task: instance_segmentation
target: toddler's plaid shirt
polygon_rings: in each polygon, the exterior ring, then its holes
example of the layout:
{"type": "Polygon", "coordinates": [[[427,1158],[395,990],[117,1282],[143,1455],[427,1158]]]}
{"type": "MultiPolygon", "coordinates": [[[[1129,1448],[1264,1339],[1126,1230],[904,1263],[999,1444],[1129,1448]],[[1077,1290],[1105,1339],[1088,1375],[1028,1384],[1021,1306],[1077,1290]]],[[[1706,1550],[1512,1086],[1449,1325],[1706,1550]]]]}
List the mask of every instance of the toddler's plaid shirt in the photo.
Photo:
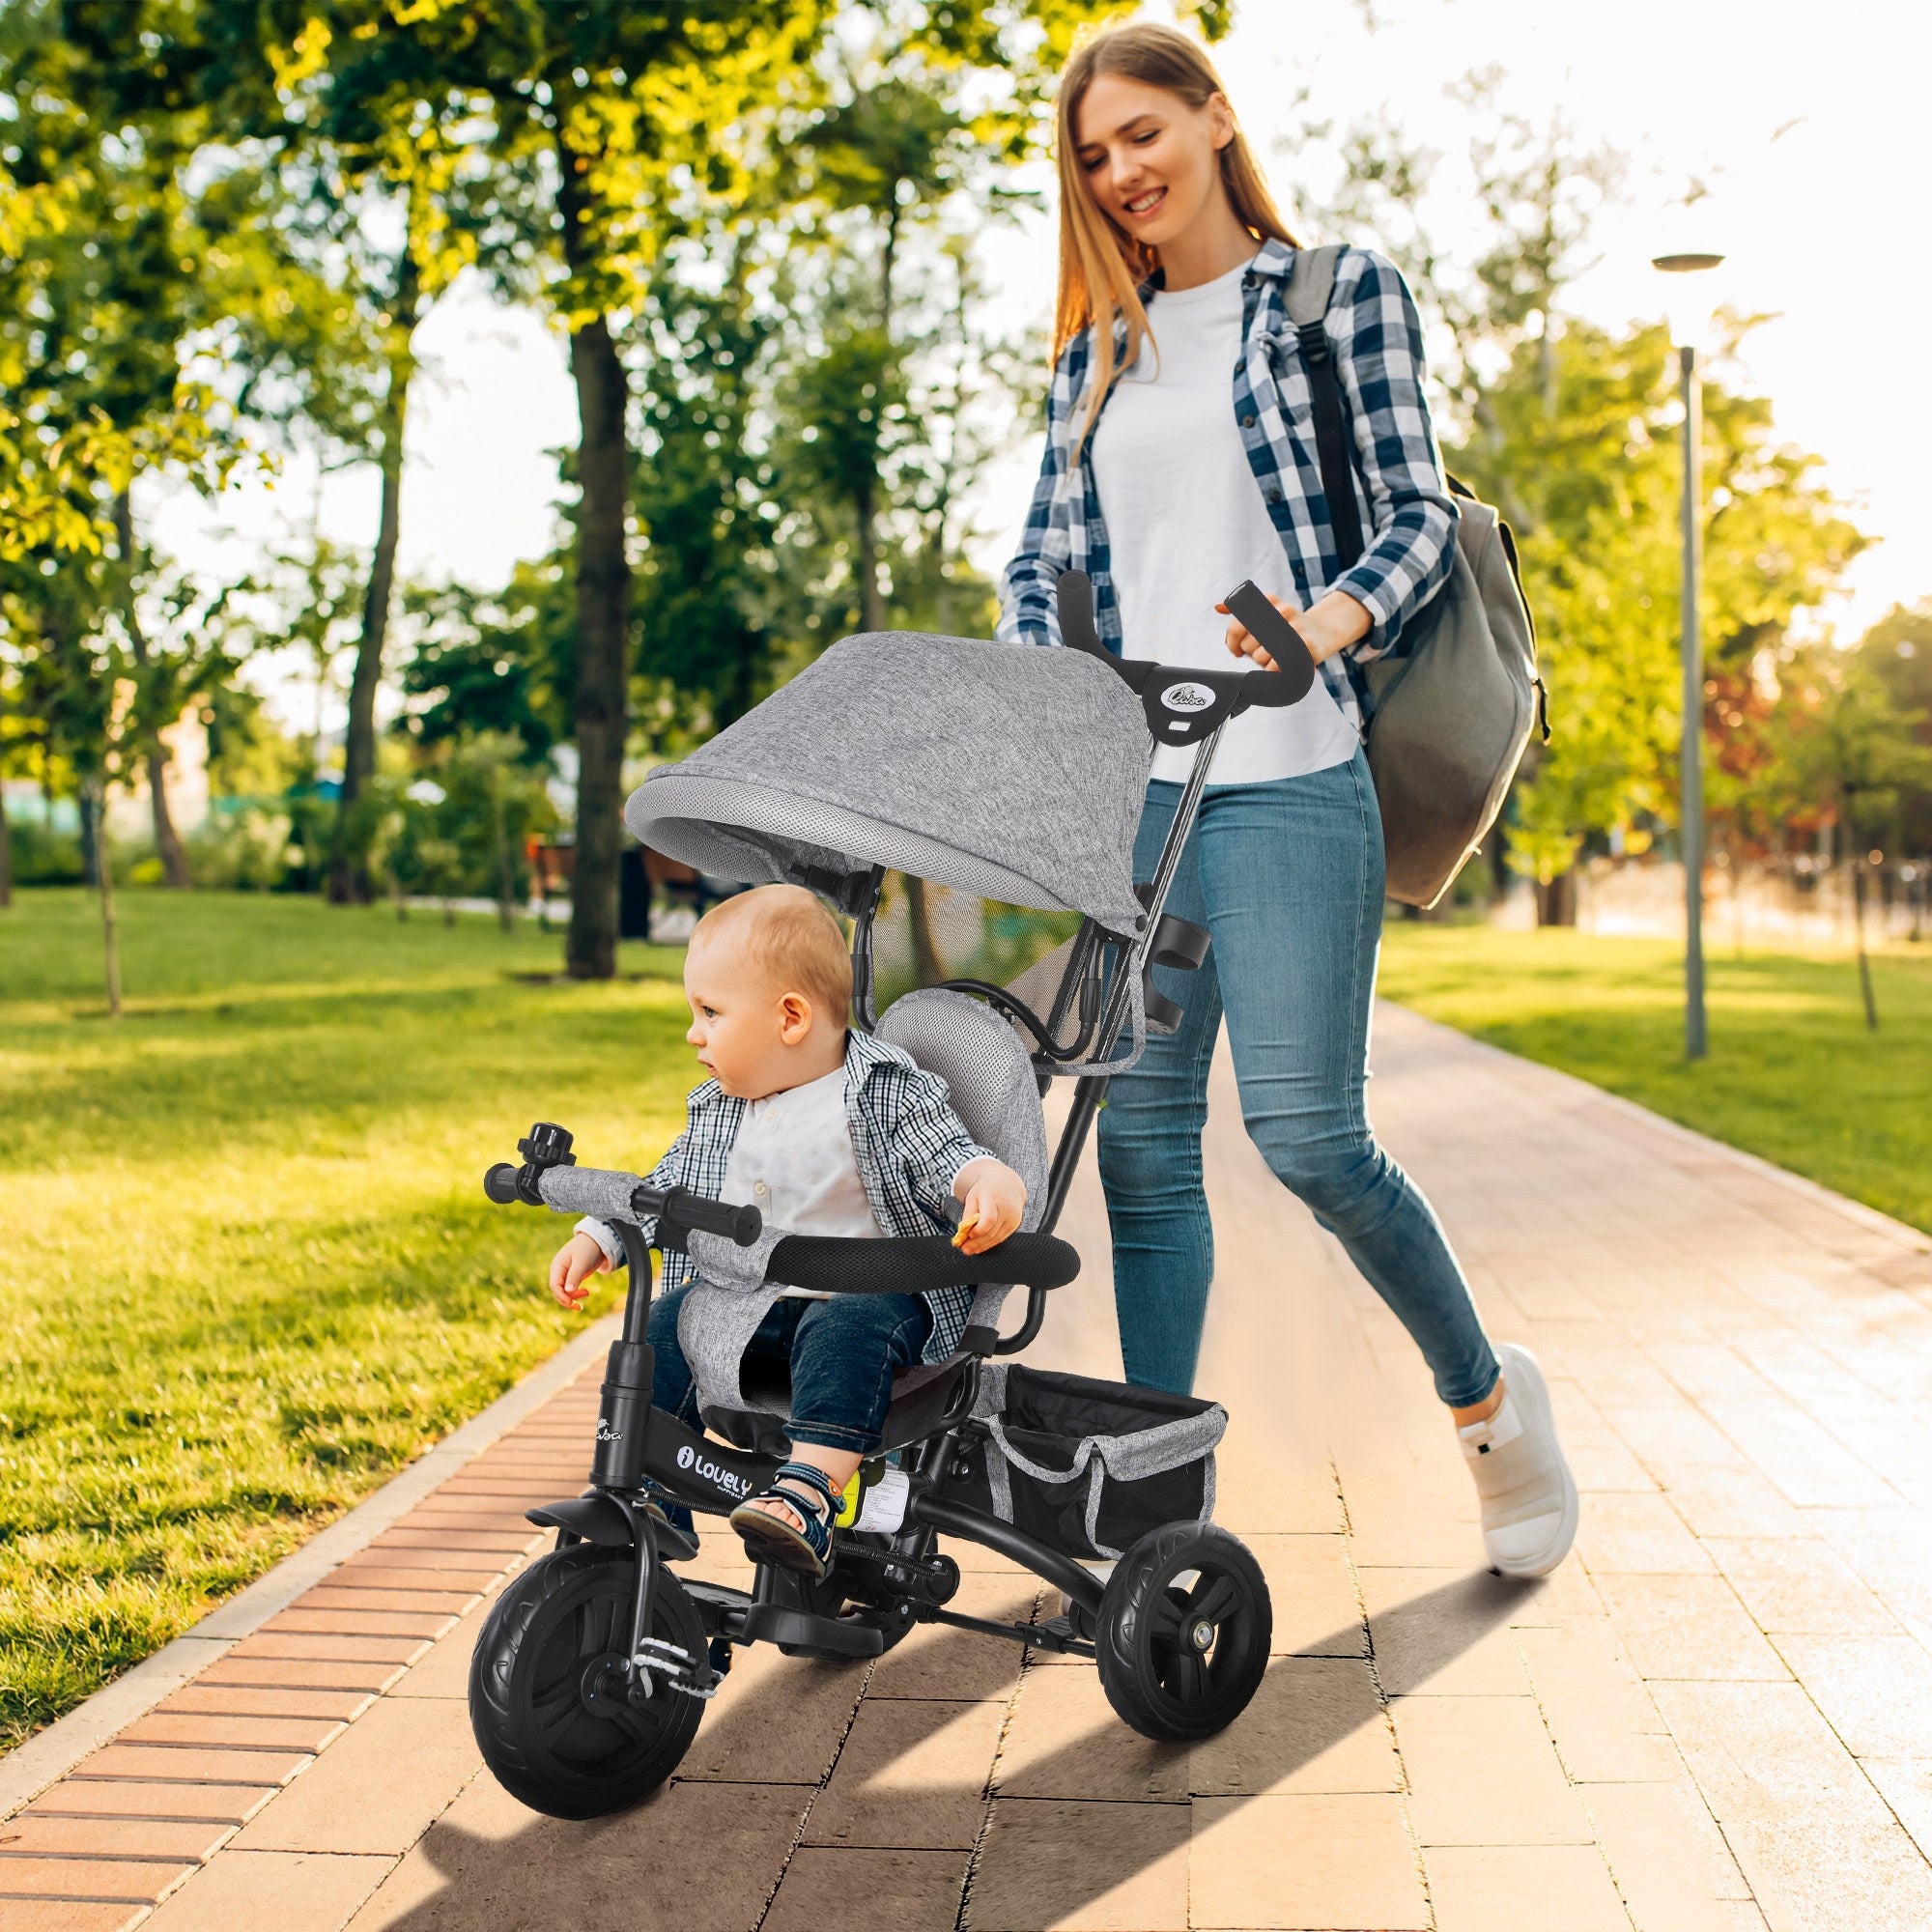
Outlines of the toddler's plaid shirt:
{"type": "MultiPolygon", "coordinates": [[[[1328,589],[1344,589],[1369,610],[1373,628],[1359,643],[1326,661],[1321,669],[1345,716],[1359,725],[1362,708],[1350,666],[1404,651],[1403,628],[1447,579],[1457,512],[1445,482],[1426,402],[1420,325],[1409,293],[1394,265],[1373,252],[1349,248],[1339,260],[1324,326],[1342,384],[1355,446],[1354,482],[1367,549],[1351,569],[1341,570],[1319,466],[1309,382],[1284,303],[1294,248],[1268,239],[1243,276],[1243,353],[1232,370],[1231,404],[1250,467],[1283,545],[1287,576],[1259,587],[1308,607],[1328,589]]],[[[1084,420],[1093,341],[1091,326],[1066,345],[1052,377],[1045,453],[1018,552],[1003,575],[1000,636],[1008,640],[1058,644],[1055,582],[1065,569],[1083,569],[1093,582],[1096,624],[1106,648],[1119,655],[1122,639],[1107,538],[1093,471],[1091,434],[1076,468],[1072,451],[1084,420]]],[[[1151,281],[1141,292],[1157,333],[1159,295],[1151,281]]],[[[1124,322],[1117,326],[1117,355],[1124,351],[1124,322]]]]}

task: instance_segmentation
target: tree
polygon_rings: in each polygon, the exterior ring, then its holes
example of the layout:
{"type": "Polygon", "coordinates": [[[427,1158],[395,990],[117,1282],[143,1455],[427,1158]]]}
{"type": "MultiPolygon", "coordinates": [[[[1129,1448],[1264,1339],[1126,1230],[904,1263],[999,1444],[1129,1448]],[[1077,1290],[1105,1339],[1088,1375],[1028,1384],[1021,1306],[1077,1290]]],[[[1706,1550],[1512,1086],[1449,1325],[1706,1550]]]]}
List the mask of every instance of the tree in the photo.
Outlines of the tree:
{"type": "Polygon", "coordinates": [[[1926,711],[1902,712],[1870,662],[1854,656],[1833,659],[1819,651],[1795,680],[1800,703],[1790,711],[1784,745],[1784,781],[1795,800],[1823,802],[1847,833],[1854,896],[1857,961],[1867,1027],[1876,1032],[1879,1023],[1865,941],[1865,914],[1872,843],[1891,829],[1902,794],[1909,788],[1932,788],[1932,752],[1919,740],[1929,722],[1926,711]]]}
{"type": "MultiPolygon", "coordinates": [[[[1596,213],[1621,178],[1617,156],[1581,147],[1560,119],[1540,128],[1495,109],[1496,73],[1471,75],[1459,92],[1484,118],[1462,178],[1446,183],[1441,161],[1384,128],[1364,124],[1345,138],[1343,185],[1329,203],[1344,233],[1385,249],[1406,269],[1438,348],[1435,374],[1448,395],[1438,425],[1449,468],[1503,511],[1516,531],[1550,697],[1553,736],[1518,777],[1508,827],[1509,864],[1538,882],[1540,917],[1575,917],[1567,877],[1587,838],[1616,833],[1637,847],[1677,815],[1676,758],[1682,724],[1677,637],[1680,462],[1666,333],[1660,326],[1606,328],[1566,311],[1566,289],[1585,266],[1596,213]],[[1489,224],[1490,242],[1464,267],[1435,242],[1433,194],[1472,192],[1489,224]]],[[[1746,728],[1749,681],[1764,680],[1797,611],[1825,598],[1864,542],[1818,481],[1819,459],[1778,442],[1768,402],[1734,387],[1738,353],[1753,319],[1730,317],[1705,390],[1705,571],[1699,597],[1708,670],[1703,727],[1720,772],[1732,731],[1746,728]]],[[[1742,811],[1737,787],[1718,786],[1717,803],[1742,811]]],[[[1740,776],[1752,762],[1743,750],[1730,762],[1740,776]]]]}

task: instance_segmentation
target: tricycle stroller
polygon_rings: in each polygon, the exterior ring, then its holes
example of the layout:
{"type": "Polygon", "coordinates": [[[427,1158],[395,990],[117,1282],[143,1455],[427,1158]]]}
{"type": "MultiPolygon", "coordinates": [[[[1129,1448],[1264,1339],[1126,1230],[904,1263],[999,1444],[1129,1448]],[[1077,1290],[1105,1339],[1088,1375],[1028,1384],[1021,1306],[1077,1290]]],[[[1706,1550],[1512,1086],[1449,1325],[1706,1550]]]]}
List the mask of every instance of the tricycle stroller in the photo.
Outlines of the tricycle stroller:
{"type": "Polygon", "coordinates": [[[1314,672],[1294,635],[1247,585],[1230,601],[1283,667],[1278,672],[1198,672],[1110,658],[1094,638],[1086,580],[1069,572],[1061,591],[1062,650],[889,633],[848,638],[684,762],[653,772],[625,809],[635,837],[710,875],[809,886],[853,920],[853,1020],[944,1077],[968,1132],[1021,1173],[1030,1193],[1023,1231],[974,1258],[945,1236],[867,1240],[800,1236],[763,1227],[757,1210],[576,1165],[568,1132],[541,1123],[485,1179],[490,1199],[599,1216],[619,1229],[630,1267],[621,1339],[611,1347],[588,1490],[528,1515],[557,1532],[556,1547],[510,1580],[485,1623],[470,1665],[470,1718],[485,1762],[515,1798],[553,1815],[585,1818],[632,1805],[675,1771],[738,1645],[768,1640],[788,1656],[875,1658],[926,1620],[1094,1660],[1105,1693],[1122,1719],[1147,1738],[1183,1741],[1216,1734],[1247,1706],[1268,1662],[1272,1611],[1261,1569],[1243,1544],[1212,1523],[1214,1449],[1228,1419],[1218,1404],[1009,1365],[1038,1334],[1048,1293],[1075,1277],[1079,1257],[1052,1233],[1106,1085],[1179,1010],[1148,981],[1151,966],[1198,967],[1209,935],[1162,912],[1223,724],[1250,703],[1293,703],[1314,672]],[[959,1350],[896,1377],[873,1484],[820,1580],[760,1562],[750,1593],[676,1575],[697,1547],[652,1506],[652,1495],[718,1516],[768,1485],[786,1451],[783,1368],[741,1359],[748,1326],[778,1293],[904,1293],[951,1286],[976,1290],[959,1350]],[[874,925],[889,871],[1013,906],[1078,917],[1070,936],[1008,984],[970,976],[917,987],[875,1012],[874,925]],[[678,1332],[696,1378],[704,1435],[651,1406],[650,1246],[687,1250],[706,1284],[689,1298],[678,1332]],[[961,1577],[940,1536],[962,1537],[1011,1557],[1064,1594],[1063,1615],[1008,1626],[948,1609],[961,1577]],[[1131,866],[1152,732],[1156,741],[1201,748],[1152,880],[1136,884],[1131,866]],[[1060,1146],[1049,1154],[1042,1101],[1056,1073],[1077,1081],[1060,1146]],[[1025,1321],[1002,1336],[1000,1309],[1012,1285],[1029,1292],[1025,1321]],[[1079,1559],[1116,1559],[1105,1583],[1079,1559]]]}

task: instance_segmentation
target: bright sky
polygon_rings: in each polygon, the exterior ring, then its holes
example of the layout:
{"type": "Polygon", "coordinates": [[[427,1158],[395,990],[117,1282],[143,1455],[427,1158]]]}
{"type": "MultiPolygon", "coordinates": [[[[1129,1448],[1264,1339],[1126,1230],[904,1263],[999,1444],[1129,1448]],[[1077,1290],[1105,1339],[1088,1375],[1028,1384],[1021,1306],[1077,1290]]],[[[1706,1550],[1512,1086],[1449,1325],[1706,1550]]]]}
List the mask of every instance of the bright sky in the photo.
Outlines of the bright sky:
{"type": "MultiPolygon", "coordinates": [[[[1849,597],[1825,617],[1851,635],[1898,602],[1932,596],[1932,411],[1920,347],[1932,313],[1923,76],[1932,47],[1932,15],[1884,0],[1835,0],[1826,15],[1794,0],[1627,0],[1615,11],[1497,0],[1240,0],[1236,30],[1213,53],[1257,151],[1277,157],[1298,138],[1292,100],[1310,86],[1314,115],[1344,125],[1384,106],[1417,138],[1453,158],[1467,151],[1469,117],[1443,90],[1474,67],[1503,68],[1502,105],[1539,123],[1559,110],[1585,144],[1609,143],[1631,156],[1630,205],[1603,222],[1599,263],[1571,295],[1576,308],[1609,325],[1662,312],[1662,287],[1649,257],[1667,248],[1707,247],[1728,255],[1712,291],[1736,308],[1775,315],[1747,349],[1746,378],[1774,399],[1781,434],[1829,459],[1828,480],[1882,542],[1854,564],[1849,597]],[[1695,234],[1667,209],[1693,177],[1711,187],[1695,234]]],[[[412,397],[407,459],[402,569],[420,578],[500,583],[514,560],[548,547],[556,478],[550,450],[575,440],[578,424],[562,342],[532,314],[497,309],[479,291],[460,291],[430,315],[417,339],[429,372],[412,397]]],[[[247,554],[279,518],[306,526],[319,487],[313,464],[292,461],[273,493],[249,484],[209,506],[185,494],[143,506],[162,549],[212,568],[247,554]]],[[[992,239],[987,259],[1013,325],[1048,323],[1054,266],[1051,213],[992,239]]],[[[977,508],[979,564],[997,572],[1017,533],[1039,450],[1036,433],[985,477],[977,508]]],[[[367,467],[320,479],[322,527],[345,543],[373,541],[378,486],[367,467]]],[[[1284,191],[1293,162],[1270,163],[1284,191]]]]}

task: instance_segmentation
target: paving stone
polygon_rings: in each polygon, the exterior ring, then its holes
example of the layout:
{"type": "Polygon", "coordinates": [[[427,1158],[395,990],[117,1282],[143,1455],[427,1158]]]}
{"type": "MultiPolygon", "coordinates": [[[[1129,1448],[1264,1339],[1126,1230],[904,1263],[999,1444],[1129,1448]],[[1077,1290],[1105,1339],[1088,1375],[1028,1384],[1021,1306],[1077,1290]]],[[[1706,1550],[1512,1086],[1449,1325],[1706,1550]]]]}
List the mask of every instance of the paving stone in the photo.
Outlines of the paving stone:
{"type": "Polygon", "coordinates": [[[122,1745],[157,1745],[262,1748],[319,1753],[344,1729],[343,1719],[280,1716],[249,1716],[157,1710],[139,1719],[119,1734],[122,1745]]]}
{"type": "Polygon", "coordinates": [[[204,1669],[192,1686],[201,1694],[219,1696],[233,1690],[237,1695],[253,1689],[298,1695],[309,1690],[321,1696],[360,1696],[381,1693],[399,1680],[405,1666],[401,1663],[248,1656],[239,1657],[232,1651],[204,1669]]]}
{"type": "Polygon", "coordinates": [[[54,1816],[163,1819],[241,1825],[276,1796],[276,1788],[200,1783],[117,1782],[70,1776],[37,1798],[20,1817],[54,1816]]]}
{"type": "Polygon", "coordinates": [[[5,1932],[131,1932],[151,1919],[151,1908],[144,1904],[10,1898],[5,1901],[5,1932]]]}
{"type": "Polygon", "coordinates": [[[1778,1636],[1778,1650],[1836,1733],[1855,1756],[1906,1757],[1924,1747],[1932,1707],[1932,1657],[1907,1636],[1778,1636]]]}
{"type": "Polygon", "coordinates": [[[1897,1635],[1899,1626],[1854,1572],[1823,1539],[1712,1538],[1704,1545],[1758,1627],[1769,1634],[1800,1634],[1897,1635]]]}
{"type": "Polygon", "coordinates": [[[1001,1796],[1137,1803],[1185,1801],[1189,1790],[1189,1753],[1187,1746],[1151,1743],[1122,1724],[1107,1701],[1094,1671],[1042,1670],[1027,1672],[1002,1739],[994,1726],[1000,1756],[995,1773],[996,1788],[1001,1796]]]}
{"type": "Polygon", "coordinates": [[[1585,1845],[1595,1842],[1588,1817],[1566,1777],[1535,1703],[1532,1699],[1418,1696],[1394,1698],[1391,1709],[1409,1791],[1410,1814],[1417,1839],[1423,1845],[1585,1845]]]}
{"type": "Polygon", "coordinates": [[[281,1611],[262,1625],[263,1634],[338,1636],[388,1636],[422,1643],[432,1642],[455,1625],[456,1612],[362,1610],[355,1608],[322,1607],[281,1611]]]}
{"type": "Polygon", "coordinates": [[[1183,1932],[1189,1924],[1190,1806],[1179,1804],[1123,1804],[1000,1798],[992,1804],[984,1846],[971,1882],[964,1922],[972,1932],[1183,1932]]]}
{"type": "Polygon", "coordinates": [[[424,1654],[431,1639],[421,1637],[343,1633],[330,1631],[276,1631],[266,1628],[233,1645],[225,1661],[284,1660],[335,1662],[379,1662],[401,1666],[410,1663],[424,1654]]]}
{"type": "Polygon", "coordinates": [[[383,1700],[352,1728],[286,1793],[249,1824],[234,1843],[239,1850],[397,1855],[407,1850],[477,1771],[480,1763],[465,1706],[437,1700],[383,1700]]]}
{"type": "Polygon", "coordinates": [[[1186,1774],[1190,1790],[1205,1796],[1338,1794],[1391,1792],[1402,1786],[1394,1736],[1366,1660],[1285,1658],[1273,1661],[1250,1706],[1228,1729],[1192,1747],[1186,1774]]]}
{"type": "Polygon", "coordinates": [[[1932,1861],[1932,1758],[1885,1760],[1863,1759],[1861,1768],[1926,1857],[1932,1861]]]}
{"type": "Polygon", "coordinates": [[[1367,1633],[1345,1536],[1336,1535],[1254,1535],[1244,1539],[1264,1573],[1273,1609],[1272,1651],[1278,1655],[1363,1656],[1367,1649],[1367,1633]]]}
{"type": "Polygon", "coordinates": [[[1675,1784],[1600,1783],[1578,1787],[1613,1878],[1637,1932],[1702,1932],[1724,1923],[1729,1903],[1749,1898],[1748,1889],[1706,1805],[1687,1776],[1675,1784]]]}
{"type": "Polygon", "coordinates": [[[233,1828],[223,1823],[144,1818],[89,1818],[23,1811],[0,1823],[0,1855],[19,1856],[159,1859],[191,1863],[207,1859],[227,1839],[233,1828]]]}
{"type": "MultiPolygon", "coordinates": [[[[497,1566],[457,1568],[447,1565],[435,1568],[371,1562],[359,1557],[342,1565],[328,1579],[330,1589],[364,1591],[396,1591],[452,1593],[470,1598],[493,1587],[502,1573],[497,1566]]],[[[446,1556],[455,1552],[430,1552],[446,1556]]]]}
{"type": "Polygon", "coordinates": [[[1724,1825],[1724,1834],[1772,1932],[1873,1932],[1873,1928],[1918,1928],[1932,1924],[1932,1868],[1895,1821],[1865,1829],[1794,1830],[1789,1818],[1775,1825],[1737,1820],[1724,1825]]]}
{"type": "Polygon", "coordinates": [[[971,1849],[983,1823],[986,1781],[1006,1713],[1000,1704],[891,1699],[861,1703],[831,1777],[811,1808],[804,1843],[890,1848],[971,1849]]]}
{"type": "Polygon", "coordinates": [[[677,1774],[681,1780],[715,1780],[742,1784],[818,1785],[827,1776],[852,1719],[867,1677],[865,1665],[783,1658],[770,1645],[734,1649],[732,1668],[713,1700],[677,1774]]]}
{"type": "Polygon", "coordinates": [[[156,1913],[143,1932],[336,1932],[382,1881],[395,1861],[388,1858],[236,1850],[226,1852],[206,1869],[194,1874],[156,1913]]]}
{"type": "Polygon", "coordinates": [[[1801,1685],[1741,1683],[1653,1683],[1651,1690],[1715,1818],[1723,1827],[1742,1821],[1801,1831],[1882,1830],[1891,1817],[1886,1805],[1801,1685]]]}
{"type": "Polygon", "coordinates": [[[350,1722],[373,1702],[370,1692],[305,1688],[276,1689],[233,1685],[197,1679],[157,1704],[155,1715],[228,1716],[260,1719],[309,1719],[350,1722]]]}
{"type": "Polygon", "coordinates": [[[880,1926],[886,1932],[954,1932],[971,1855],[957,1851],[859,1850],[806,1847],[794,1852],[773,1903],[760,1924],[760,1932],[821,1932],[834,1924],[849,1932],[861,1924],[880,1926]]]}
{"type": "Polygon", "coordinates": [[[1816,1422],[1787,1402],[1707,1404],[1710,1415],[1790,1501],[1799,1506],[1869,1506],[1899,1501],[1895,1492],[1816,1422]]]}
{"type": "Polygon", "coordinates": [[[1630,1922],[1603,1859],[1595,1846],[1479,1846],[1429,1848],[1425,1853],[1436,1932],[1630,1932],[1630,1922]]]}
{"type": "Polygon", "coordinates": [[[1690,1530],[1701,1540],[1719,1538],[1807,1538],[1815,1534],[1806,1513],[1796,1508],[1766,1479],[1747,1469],[1711,1469],[1689,1472],[1672,1480],[1666,1492],[1669,1502],[1690,1530]]]}
{"type": "Polygon", "coordinates": [[[1542,1714],[1568,1775],[1574,1781],[1681,1779],[1684,1768],[1662,1719],[1607,1619],[1556,1631],[1526,1629],[1514,1633],[1542,1714]]]}
{"type": "Polygon", "coordinates": [[[745,1932],[757,1921],[812,1795],[796,1787],[676,1782],[627,1812],[579,1825],[526,1810],[486,1776],[477,1778],[398,1865],[350,1922],[348,1932],[520,1932],[525,1928],[554,1927],[580,1932],[745,1932]]]}
{"type": "Polygon", "coordinates": [[[1534,1617],[1541,1585],[1504,1579],[1482,1572],[1366,1567],[1358,1572],[1374,1645],[1378,1678],[1385,1694],[1530,1695],[1530,1684],[1510,1631],[1519,1616],[1534,1617]]]}
{"type": "Polygon", "coordinates": [[[1695,1679],[1729,1682],[1785,1680],[1788,1670],[1721,1577],[1712,1576],[1600,1576],[1594,1578],[1634,1667],[1644,1680],[1695,1679]]]}
{"type": "Polygon", "coordinates": [[[488,1600],[464,1617],[393,1685],[388,1694],[400,1698],[434,1697],[467,1699],[469,1675],[476,1640],[492,1606],[488,1600]]]}
{"type": "Polygon", "coordinates": [[[1193,1806],[1188,1877],[1190,1923],[1203,1926],[1323,1931],[1333,1927],[1374,1927],[1394,1932],[1430,1925],[1420,1870],[1396,1795],[1304,1795],[1197,1799],[1193,1806]]]}
{"type": "Polygon", "coordinates": [[[1596,1578],[1609,1573],[1657,1575],[1707,1574],[1714,1568],[1709,1556],[1662,1494],[1600,1493],[1586,1498],[1581,1510],[1576,1553],[1596,1578]]]}
{"type": "Polygon", "coordinates": [[[77,1765],[70,1776],[74,1779],[147,1780],[165,1783],[201,1782],[257,1786],[285,1784],[312,1761],[307,1755],[281,1750],[225,1749],[207,1747],[110,1744],[77,1765]]]}
{"type": "Polygon", "coordinates": [[[22,1856],[0,1857],[0,1926],[8,1922],[7,1901],[13,1898],[41,1898],[153,1904],[165,1897],[197,1867],[186,1861],[22,1856]]]}

